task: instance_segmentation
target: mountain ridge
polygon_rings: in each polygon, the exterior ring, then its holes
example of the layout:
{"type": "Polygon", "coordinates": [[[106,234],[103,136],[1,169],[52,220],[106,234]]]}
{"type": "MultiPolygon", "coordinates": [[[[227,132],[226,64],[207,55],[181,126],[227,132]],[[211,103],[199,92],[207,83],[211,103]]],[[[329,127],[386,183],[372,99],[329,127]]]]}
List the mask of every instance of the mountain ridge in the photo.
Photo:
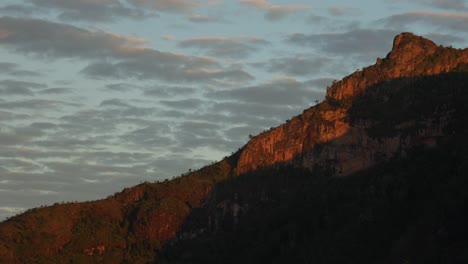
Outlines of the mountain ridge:
{"type": "MultiPolygon", "coordinates": [[[[426,39],[416,36],[411,33],[403,33],[395,37],[392,51],[383,59],[378,59],[375,65],[364,68],[337,82],[327,89],[326,100],[317,106],[313,106],[284,124],[258,136],[253,138],[243,149],[236,172],[243,173],[261,166],[269,166],[278,162],[297,163],[305,167],[312,168],[315,162],[309,154],[316,144],[320,144],[343,136],[352,129],[346,120],[349,100],[377,84],[398,78],[433,75],[451,71],[459,68],[468,67],[468,49],[461,50],[441,47],[426,39]],[[283,131],[302,131],[292,136],[298,140],[291,140],[291,136],[283,131]],[[338,108],[332,105],[341,104],[338,108]],[[311,129],[310,125],[316,126],[311,129]]],[[[369,161],[367,165],[359,166],[348,171],[341,169],[343,175],[349,174],[358,169],[363,169],[375,164],[369,161]]],[[[359,130],[360,138],[365,137],[365,133],[359,130]]]]}
{"type": "Polygon", "coordinates": [[[105,199],[92,202],[61,204],[43,208],[29,210],[23,214],[0,223],[0,262],[17,263],[31,262],[46,263],[52,259],[56,262],[68,262],[72,260],[79,262],[124,262],[145,263],[154,259],[156,254],[162,250],[167,242],[171,241],[186,229],[187,222],[198,209],[207,214],[215,209],[218,202],[228,198],[228,194],[215,190],[244,175],[260,173],[264,170],[278,172],[284,167],[307,170],[303,174],[321,171],[328,175],[344,176],[368,169],[397,157],[403,157],[416,148],[430,149],[442,146],[453,131],[461,133],[452,120],[464,120],[456,110],[460,106],[468,68],[468,49],[460,50],[439,47],[430,41],[409,33],[404,33],[395,37],[393,50],[382,60],[335,83],[328,89],[325,101],[306,110],[286,123],[254,137],[239,151],[217,163],[173,180],[156,183],[144,183],[124,190],[105,199]],[[427,106],[421,95],[426,91],[430,100],[427,106]],[[382,105],[394,106],[394,111],[387,113],[382,105]],[[437,87],[431,87],[431,83],[438,83],[437,87]],[[399,62],[405,63],[396,67],[399,62]]]}

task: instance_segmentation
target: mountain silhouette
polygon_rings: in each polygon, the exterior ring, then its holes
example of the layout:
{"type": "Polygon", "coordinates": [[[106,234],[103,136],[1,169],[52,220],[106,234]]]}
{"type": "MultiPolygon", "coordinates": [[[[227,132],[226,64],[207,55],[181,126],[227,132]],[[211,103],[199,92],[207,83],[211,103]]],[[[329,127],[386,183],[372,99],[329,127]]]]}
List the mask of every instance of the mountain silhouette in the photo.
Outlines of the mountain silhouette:
{"type": "Polygon", "coordinates": [[[393,48],[385,58],[332,84],[327,90],[326,99],[283,124],[251,138],[247,144],[232,155],[216,163],[173,179],[154,183],[142,183],[98,201],[59,204],[30,210],[0,223],[0,263],[468,263],[468,200],[466,172],[468,168],[468,86],[468,51],[438,46],[431,41],[407,32],[395,37],[393,48]]]}

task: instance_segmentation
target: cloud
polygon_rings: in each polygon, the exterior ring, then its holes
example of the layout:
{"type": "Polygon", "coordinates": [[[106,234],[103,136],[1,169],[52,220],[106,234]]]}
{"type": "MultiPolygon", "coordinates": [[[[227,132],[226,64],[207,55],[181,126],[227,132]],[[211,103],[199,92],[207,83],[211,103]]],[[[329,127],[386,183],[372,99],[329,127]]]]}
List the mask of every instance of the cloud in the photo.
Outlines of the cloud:
{"type": "Polygon", "coordinates": [[[4,128],[0,130],[0,145],[17,145],[25,143],[31,140],[36,137],[40,137],[43,134],[41,129],[30,127],[17,127],[12,129],[4,128]]]}
{"type": "MultiPolygon", "coordinates": [[[[180,131],[186,132],[192,135],[193,138],[193,136],[198,137],[196,136],[207,138],[219,138],[219,134],[218,134],[222,127],[218,124],[202,121],[185,121],[180,123],[179,123],[177,127],[180,131]]],[[[202,146],[204,145],[200,145],[198,146],[202,146]]]]}
{"type": "Polygon", "coordinates": [[[381,55],[391,49],[393,37],[399,33],[393,30],[365,29],[359,29],[341,33],[304,34],[300,33],[293,34],[288,37],[287,41],[292,44],[308,47],[313,47],[317,49],[331,54],[346,55],[365,55],[363,56],[374,58],[381,55]]]}
{"type": "MultiPolygon", "coordinates": [[[[430,5],[437,8],[451,10],[459,10],[457,11],[463,10],[467,10],[466,1],[464,0],[415,0],[411,2],[419,3],[425,5],[430,5]]],[[[405,2],[407,1],[401,0],[396,1],[394,0],[387,0],[385,1],[390,3],[399,2],[405,2]]]]}
{"type": "Polygon", "coordinates": [[[107,22],[111,22],[125,18],[140,20],[154,15],[147,12],[143,9],[140,8],[130,7],[117,0],[94,1],[84,0],[27,0],[25,5],[9,5],[0,9],[4,14],[12,14],[11,12],[24,15],[30,15],[34,13],[50,13],[51,10],[58,11],[58,18],[62,20],[69,21],[107,22]]]}
{"type": "Polygon", "coordinates": [[[179,109],[192,110],[196,109],[204,104],[206,104],[206,102],[202,100],[194,98],[190,98],[192,99],[173,100],[169,101],[170,100],[164,100],[158,101],[162,104],[171,108],[179,109]]]}
{"type": "Polygon", "coordinates": [[[194,1],[184,0],[130,0],[130,2],[137,6],[153,8],[154,9],[161,12],[178,13],[187,13],[192,11],[200,7],[200,4],[194,1]]]}
{"type": "Polygon", "coordinates": [[[109,100],[105,100],[100,103],[100,107],[123,107],[128,108],[126,107],[131,107],[130,105],[122,100],[118,99],[107,99],[109,100]]]}
{"type": "Polygon", "coordinates": [[[258,9],[267,9],[273,5],[265,0],[241,0],[240,2],[242,3],[258,9]]]}
{"type": "Polygon", "coordinates": [[[313,102],[314,98],[319,98],[323,95],[313,90],[308,90],[303,84],[303,83],[291,78],[278,78],[260,85],[242,88],[212,92],[207,95],[213,98],[231,101],[234,100],[258,104],[281,106],[292,106],[300,104],[313,102]]]}
{"type": "Polygon", "coordinates": [[[72,26],[40,20],[3,17],[0,21],[0,44],[17,52],[36,55],[48,58],[79,58],[92,62],[82,70],[83,74],[93,78],[114,78],[127,79],[131,78],[142,79],[158,79],[173,82],[214,82],[218,80],[233,80],[248,81],[254,79],[251,75],[240,69],[223,69],[216,60],[211,58],[191,56],[176,53],[164,52],[144,47],[147,41],[139,38],[129,37],[98,31],[89,31],[72,26]]]}
{"type": "Polygon", "coordinates": [[[330,86],[335,79],[331,78],[321,77],[323,78],[312,79],[304,82],[304,85],[307,87],[311,87],[316,89],[320,91],[325,91],[325,87],[330,86]]]}
{"type": "Polygon", "coordinates": [[[42,75],[37,72],[25,70],[21,70],[19,65],[15,63],[5,62],[0,62],[0,74],[9,75],[20,77],[36,77],[42,75]]]}
{"type": "Polygon", "coordinates": [[[165,148],[170,146],[176,143],[172,137],[173,132],[170,127],[170,126],[162,122],[152,122],[152,124],[148,126],[142,128],[138,128],[134,130],[119,136],[120,142],[124,142],[124,145],[129,145],[135,147],[146,149],[155,149],[159,147],[165,148]]]}
{"type": "Polygon", "coordinates": [[[35,54],[44,57],[86,58],[88,59],[130,56],[130,55],[142,50],[146,40],[130,37],[125,37],[114,34],[96,31],[87,31],[74,26],[51,22],[43,20],[6,17],[0,18],[0,44],[18,52],[35,54]]]}
{"type": "Polygon", "coordinates": [[[212,23],[224,21],[220,17],[204,16],[200,15],[196,14],[198,15],[191,15],[193,16],[189,17],[189,21],[193,22],[194,23],[212,23]]]}
{"type": "Polygon", "coordinates": [[[37,7],[33,6],[21,5],[16,4],[12,4],[12,5],[1,6],[0,9],[0,13],[8,15],[16,15],[29,16],[33,14],[33,13],[37,13],[38,11],[37,7]]]}
{"type": "Polygon", "coordinates": [[[14,101],[4,102],[0,102],[0,109],[28,109],[33,110],[60,109],[63,107],[69,106],[76,107],[81,105],[78,103],[73,103],[60,101],[56,100],[36,99],[29,99],[31,100],[14,101]]]}
{"type": "Polygon", "coordinates": [[[175,36],[171,35],[166,35],[162,36],[162,39],[166,40],[171,41],[176,39],[175,36]]]}
{"type": "Polygon", "coordinates": [[[311,9],[311,7],[304,5],[275,5],[265,0],[241,0],[240,3],[250,6],[259,10],[265,11],[265,19],[272,21],[276,21],[280,20],[284,18],[290,14],[298,11],[307,10],[311,9]]]}
{"type": "Polygon", "coordinates": [[[433,6],[444,9],[459,10],[467,10],[466,1],[464,0],[421,0],[424,2],[430,2],[433,6]]]}
{"type": "Polygon", "coordinates": [[[320,24],[322,23],[331,20],[328,18],[323,16],[312,14],[310,14],[307,18],[306,22],[316,24],[320,24]]]}
{"type": "Polygon", "coordinates": [[[277,21],[283,19],[290,14],[299,11],[305,10],[309,10],[311,8],[310,7],[303,5],[293,5],[275,6],[275,5],[270,7],[265,15],[265,19],[272,21],[277,21]]]}
{"type": "Polygon", "coordinates": [[[244,142],[248,140],[248,136],[251,135],[256,135],[261,132],[263,128],[262,127],[248,126],[235,126],[224,131],[224,133],[228,138],[239,141],[243,141],[244,142]]]}
{"type": "Polygon", "coordinates": [[[57,95],[62,94],[66,94],[71,92],[71,89],[67,88],[63,88],[57,87],[59,88],[53,88],[45,89],[40,91],[41,94],[55,94],[57,95]]]}
{"type": "Polygon", "coordinates": [[[257,66],[265,68],[269,72],[273,72],[282,73],[286,75],[303,76],[317,74],[326,66],[333,60],[326,57],[322,57],[317,55],[313,56],[299,56],[291,57],[273,58],[266,62],[253,64],[257,66]]]}
{"type": "MultiPolygon", "coordinates": [[[[215,70],[208,68],[196,67],[197,61],[193,61],[187,60],[188,65],[181,64],[179,65],[171,63],[165,65],[163,61],[153,60],[148,59],[144,60],[133,61],[126,61],[115,63],[108,63],[104,62],[96,63],[91,63],[80,72],[89,77],[99,79],[129,79],[133,78],[143,80],[154,79],[158,79],[170,82],[182,82],[205,83],[214,82],[217,80],[222,80],[247,82],[255,78],[248,73],[239,69],[229,70],[231,69],[219,70],[215,70]]],[[[205,64],[203,61],[199,63],[205,64]]]]}
{"type": "Polygon", "coordinates": [[[195,88],[190,87],[172,86],[150,86],[152,87],[147,87],[143,88],[143,94],[146,96],[167,97],[173,97],[179,95],[185,95],[185,96],[193,94],[195,92],[195,88]]]}
{"type": "Polygon", "coordinates": [[[408,25],[412,24],[431,25],[440,30],[450,30],[458,32],[466,32],[467,27],[468,23],[468,13],[464,12],[464,13],[437,12],[429,11],[413,11],[415,12],[410,12],[393,15],[386,18],[379,20],[382,22],[388,27],[399,29],[405,29],[408,25]]]}
{"type": "Polygon", "coordinates": [[[352,7],[346,6],[339,7],[335,6],[336,7],[330,7],[328,10],[329,14],[333,16],[341,16],[351,14],[355,14],[357,13],[357,9],[352,7]]]}
{"type": "Polygon", "coordinates": [[[239,58],[246,58],[252,53],[258,50],[259,48],[269,44],[269,42],[265,40],[259,38],[251,37],[238,37],[234,38],[214,37],[201,37],[189,39],[179,42],[179,46],[185,48],[197,48],[205,51],[208,55],[216,57],[239,58]]]}
{"type": "Polygon", "coordinates": [[[35,89],[39,89],[47,87],[45,84],[43,84],[31,82],[12,80],[4,80],[0,81],[0,94],[3,95],[32,95],[34,94],[33,90],[35,89]]]}
{"type": "Polygon", "coordinates": [[[431,40],[440,45],[449,46],[455,43],[463,43],[467,40],[461,36],[446,34],[434,33],[431,33],[427,34],[423,34],[421,35],[431,40]]]}

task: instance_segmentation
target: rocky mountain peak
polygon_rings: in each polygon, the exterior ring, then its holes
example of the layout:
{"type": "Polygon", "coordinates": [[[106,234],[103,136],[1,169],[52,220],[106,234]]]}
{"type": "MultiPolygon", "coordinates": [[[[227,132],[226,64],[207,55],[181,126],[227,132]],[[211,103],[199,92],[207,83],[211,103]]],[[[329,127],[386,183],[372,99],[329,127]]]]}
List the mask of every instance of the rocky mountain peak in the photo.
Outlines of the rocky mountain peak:
{"type": "MultiPolygon", "coordinates": [[[[404,145],[408,143],[400,137],[374,140],[367,135],[367,127],[374,126],[364,119],[356,121],[361,126],[352,126],[348,112],[355,98],[362,96],[366,91],[372,92],[379,85],[383,85],[395,79],[402,79],[409,80],[433,76],[461,69],[465,69],[468,64],[468,49],[462,50],[439,46],[429,40],[411,33],[403,33],[396,36],[394,40],[393,48],[384,59],[378,59],[376,64],[355,72],[341,80],[336,82],[328,89],[325,102],[304,111],[302,115],[293,118],[285,124],[253,138],[244,148],[241,154],[236,168],[238,173],[244,173],[260,168],[274,166],[281,163],[294,164],[298,166],[311,168],[318,164],[325,164],[331,161],[338,163],[337,169],[340,175],[347,175],[374,165],[380,154],[390,158],[404,145]],[[351,152],[346,148],[353,149],[353,157],[348,157],[342,153],[351,152]],[[379,154],[370,154],[370,149],[379,150],[379,154]],[[365,147],[357,152],[355,146],[365,147]]],[[[428,128],[427,137],[437,137],[444,124],[438,127],[436,132],[431,132],[432,127],[428,128]]]]}
{"type": "Polygon", "coordinates": [[[394,39],[392,51],[387,55],[387,59],[391,60],[401,65],[401,64],[405,65],[410,63],[414,64],[424,57],[431,55],[436,51],[437,45],[433,42],[429,40],[411,33],[405,33],[398,34],[394,39]]]}
{"type": "Polygon", "coordinates": [[[438,46],[433,42],[429,40],[411,33],[402,33],[395,37],[392,49],[384,59],[377,59],[376,64],[355,72],[342,80],[333,84],[327,91],[326,100],[339,101],[345,99],[354,97],[360,94],[373,85],[396,78],[434,75],[455,70],[462,67],[467,64],[468,58],[468,49],[462,50],[438,46]]]}

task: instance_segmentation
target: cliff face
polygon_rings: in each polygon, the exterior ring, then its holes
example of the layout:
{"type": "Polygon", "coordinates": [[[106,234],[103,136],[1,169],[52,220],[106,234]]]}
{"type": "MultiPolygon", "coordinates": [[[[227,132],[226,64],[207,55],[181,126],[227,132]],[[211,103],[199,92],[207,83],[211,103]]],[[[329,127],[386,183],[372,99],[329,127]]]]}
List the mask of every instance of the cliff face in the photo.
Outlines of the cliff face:
{"type": "MultiPolygon", "coordinates": [[[[403,119],[398,123],[393,124],[394,128],[406,126],[406,133],[384,134],[379,137],[369,135],[368,130],[377,125],[376,121],[351,114],[356,95],[371,97],[386,98],[386,103],[399,89],[385,89],[391,80],[400,78],[406,80],[400,86],[411,87],[424,76],[429,76],[462,69],[468,65],[468,49],[460,50],[436,46],[432,41],[407,33],[402,33],[395,38],[392,50],[384,60],[378,59],[376,64],[355,73],[334,84],[327,92],[326,101],[304,111],[302,115],[295,117],[287,123],[255,137],[243,148],[236,170],[240,174],[263,167],[267,167],[283,163],[311,168],[315,165],[328,166],[340,175],[346,175],[361,169],[367,168],[382,160],[386,160],[412,146],[420,144],[434,145],[437,138],[441,136],[449,118],[450,112],[439,113],[441,119],[432,123],[429,119],[409,124],[403,119]],[[384,90],[384,94],[371,93],[374,90],[384,90]]],[[[432,111],[436,111],[436,105],[432,111]]]]}

